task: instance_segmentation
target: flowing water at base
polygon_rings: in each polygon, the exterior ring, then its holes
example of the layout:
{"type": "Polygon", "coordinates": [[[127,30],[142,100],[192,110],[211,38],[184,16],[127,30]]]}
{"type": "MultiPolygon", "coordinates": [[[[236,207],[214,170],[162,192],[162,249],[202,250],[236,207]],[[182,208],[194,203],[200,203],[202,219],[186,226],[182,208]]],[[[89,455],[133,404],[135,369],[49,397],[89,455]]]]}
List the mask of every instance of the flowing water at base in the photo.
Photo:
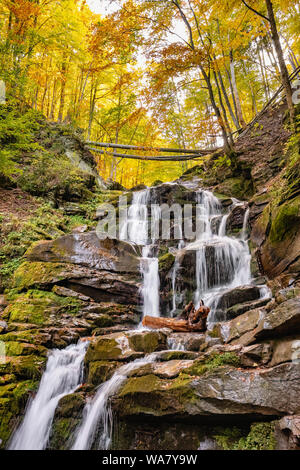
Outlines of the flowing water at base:
{"type": "Polygon", "coordinates": [[[87,450],[93,447],[104,450],[109,449],[111,443],[113,427],[112,412],[109,400],[114,394],[116,394],[131,372],[144,365],[155,361],[155,354],[136,360],[117,369],[111,378],[100,386],[92,401],[85,406],[82,423],[76,433],[76,438],[71,450],[87,450]]]}
{"type": "Polygon", "coordinates": [[[72,345],[62,350],[53,350],[50,354],[47,363],[46,369],[41,380],[39,388],[35,397],[29,404],[22,423],[13,436],[9,449],[12,450],[42,450],[46,448],[48,442],[55,410],[60,399],[66,395],[73,393],[81,383],[83,372],[83,363],[88,343],[86,342],[81,342],[76,345],[72,345]]]}

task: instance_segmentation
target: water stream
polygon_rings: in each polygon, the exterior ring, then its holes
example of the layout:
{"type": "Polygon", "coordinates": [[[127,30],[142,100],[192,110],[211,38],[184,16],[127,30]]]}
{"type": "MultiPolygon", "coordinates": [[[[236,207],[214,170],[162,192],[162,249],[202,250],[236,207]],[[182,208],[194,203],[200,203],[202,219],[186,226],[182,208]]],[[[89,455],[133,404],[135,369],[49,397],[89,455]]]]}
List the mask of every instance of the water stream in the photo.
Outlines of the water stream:
{"type": "Polygon", "coordinates": [[[83,375],[83,364],[88,342],[79,342],[78,344],[69,346],[62,350],[53,350],[50,354],[47,363],[46,369],[42,377],[39,388],[35,397],[29,403],[22,423],[13,436],[9,448],[11,450],[42,450],[46,448],[48,443],[53,419],[56,408],[61,398],[74,392],[81,383],[83,375]]]}
{"type": "Polygon", "coordinates": [[[91,402],[87,403],[84,410],[82,422],[76,433],[75,441],[71,450],[87,450],[93,447],[104,450],[109,449],[111,442],[113,427],[112,412],[109,399],[116,394],[126,380],[129,374],[143,365],[155,362],[155,354],[151,354],[143,358],[138,359],[123,366],[116,370],[111,379],[100,385],[96,394],[91,402]]]}

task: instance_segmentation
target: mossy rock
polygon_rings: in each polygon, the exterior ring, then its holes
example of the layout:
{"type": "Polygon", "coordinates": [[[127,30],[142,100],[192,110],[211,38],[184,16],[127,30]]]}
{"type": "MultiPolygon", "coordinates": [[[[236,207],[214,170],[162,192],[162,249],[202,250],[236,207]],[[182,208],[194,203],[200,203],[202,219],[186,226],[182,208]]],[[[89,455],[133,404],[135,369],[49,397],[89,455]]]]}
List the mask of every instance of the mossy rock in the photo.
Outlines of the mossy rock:
{"type": "Polygon", "coordinates": [[[74,393],[65,396],[60,400],[56,409],[55,415],[58,417],[63,418],[61,417],[68,418],[73,417],[78,415],[83,409],[85,404],[85,400],[82,394],[80,393],[74,393]]]}
{"type": "Polygon", "coordinates": [[[5,362],[0,363],[0,376],[9,374],[18,378],[19,379],[31,379],[38,380],[40,379],[46,363],[47,359],[48,358],[44,357],[33,355],[29,355],[25,356],[18,356],[6,357],[5,362]]]}
{"type": "MultiPolygon", "coordinates": [[[[64,274],[63,274],[66,270],[66,265],[58,263],[46,262],[32,262],[26,261],[20,265],[15,272],[13,278],[13,287],[20,291],[34,287],[46,286],[58,282],[66,278],[64,274]]],[[[40,240],[37,244],[41,244],[40,240]]]]}
{"type": "Polygon", "coordinates": [[[37,346],[33,344],[17,342],[18,341],[6,341],[5,344],[6,350],[6,354],[8,357],[13,356],[20,356],[39,355],[46,356],[47,354],[47,349],[41,346],[37,346]]]}
{"type": "Polygon", "coordinates": [[[105,361],[97,361],[93,362],[89,362],[88,377],[87,382],[93,385],[97,386],[108,380],[113,374],[116,369],[120,367],[120,363],[112,361],[107,362],[105,361]]]}
{"type": "Polygon", "coordinates": [[[235,446],[236,450],[276,450],[276,442],[274,430],[275,422],[261,422],[259,423],[255,423],[251,425],[250,431],[246,438],[241,438],[235,446]]]}
{"type": "Polygon", "coordinates": [[[223,366],[240,367],[240,360],[239,356],[234,353],[230,352],[226,352],[222,354],[212,354],[211,356],[202,358],[198,360],[194,361],[194,363],[191,367],[186,369],[185,372],[186,374],[194,376],[201,376],[207,372],[223,366]]]}
{"type": "Polygon", "coordinates": [[[217,186],[217,192],[220,193],[243,200],[248,198],[253,195],[253,184],[251,180],[238,177],[233,177],[235,178],[230,178],[226,179],[221,183],[217,186]]]}
{"type": "Polygon", "coordinates": [[[86,363],[98,361],[115,361],[122,358],[122,350],[121,346],[117,341],[115,335],[110,335],[108,336],[100,337],[94,342],[90,343],[85,358],[86,363]]]}
{"type": "Polygon", "coordinates": [[[190,386],[192,378],[184,374],[180,374],[176,379],[170,380],[160,378],[153,374],[149,374],[139,377],[132,377],[127,380],[113,401],[116,408],[120,416],[133,416],[142,415],[163,416],[175,414],[181,414],[188,403],[192,404],[195,398],[194,393],[190,386]]]}
{"type": "Polygon", "coordinates": [[[159,185],[163,184],[163,181],[159,180],[155,180],[151,185],[151,187],[159,186],[159,185]]]}
{"type": "Polygon", "coordinates": [[[137,352],[151,353],[157,351],[161,350],[166,349],[166,336],[164,333],[157,331],[145,331],[143,332],[139,332],[128,335],[128,340],[130,348],[137,352]]]}
{"type": "Polygon", "coordinates": [[[13,383],[1,387],[0,394],[0,448],[3,448],[10,438],[19,421],[20,416],[24,409],[30,395],[33,391],[37,390],[39,382],[31,381],[21,381],[23,382],[13,383]]]}
{"type": "Polygon", "coordinates": [[[64,313],[73,314],[77,314],[82,304],[82,302],[71,297],[62,298],[51,292],[32,290],[17,297],[4,311],[3,316],[8,322],[25,323],[40,326],[44,326],[53,323],[53,319],[50,318],[54,315],[61,315],[64,313]]]}
{"type": "Polygon", "coordinates": [[[275,244],[281,242],[297,233],[300,227],[300,196],[290,201],[289,201],[278,207],[272,212],[272,222],[269,236],[270,242],[275,244]]]}
{"type": "Polygon", "coordinates": [[[159,272],[161,272],[165,273],[169,272],[172,267],[173,267],[175,260],[175,259],[174,255],[168,252],[160,257],[159,260],[159,272]]]}

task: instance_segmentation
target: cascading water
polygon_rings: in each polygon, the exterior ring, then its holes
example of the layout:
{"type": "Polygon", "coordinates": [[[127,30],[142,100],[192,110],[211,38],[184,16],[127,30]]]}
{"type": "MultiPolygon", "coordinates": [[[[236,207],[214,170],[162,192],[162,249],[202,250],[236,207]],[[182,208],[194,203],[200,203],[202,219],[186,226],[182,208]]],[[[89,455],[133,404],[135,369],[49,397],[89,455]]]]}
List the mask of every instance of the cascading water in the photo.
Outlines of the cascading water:
{"type": "Polygon", "coordinates": [[[56,408],[60,399],[66,395],[73,393],[81,383],[83,376],[83,364],[88,342],[81,342],[76,345],[72,345],[63,350],[53,350],[50,354],[47,363],[46,369],[44,373],[37,393],[34,399],[29,403],[24,419],[22,423],[13,436],[9,449],[12,450],[43,450],[47,446],[51,429],[52,423],[56,408]]]}
{"type": "MultiPolygon", "coordinates": [[[[194,301],[197,308],[202,300],[211,310],[208,321],[214,323],[214,315],[220,298],[225,291],[243,285],[249,284],[251,280],[250,263],[251,258],[247,241],[247,227],[249,211],[245,212],[243,227],[240,238],[231,238],[226,235],[226,226],[228,218],[228,214],[222,215],[222,207],[218,199],[211,193],[207,191],[200,191],[197,200],[197,214],[198,224],[197,237],[196,241],[188,245],[186,250],[196,250],[196,283],[197,287],[194,297],[194,301]],[[212,227],[216,218],[222,218],[216,235],[212,227]]],[[[242,204],[234,200],[232,207],[242,204]]]]}
{"type": "Polygon", "coordinates": [[[110,397],[117,393],[120,388],[127,378],[130,372],[144,365],[155,361],[155,353],[134,361],[119,368],[110,379],[101,385],[98,390],[92,401],[85,406],[82,423],[76,433],[75,441],[71,450],[87,450],[93,447],[104,450],[109,449],[112,437],[113,425],[112,413],[109,401],[110,397]]]}
{"type": "Polygon", "coordinates": [[[150,203],[151,192],[149,188],[143,191],[135,192],[133,195],[132,203],[128,210],[128,214],[127,219],[120,229],[120,238],[123,240],[128,240],[143,246],[141,262],[141,271],[143,279],[142,293],[143,301],[143,315],[159,316],[160,310],[159,288],[160,284],[159,277],[158,258],[154,256],[155,252],[154,244],[155,242],[155,224],[159,221],[160,215],[159,208],[153,204],[151,208],[151,221],[154,226],[154,234],[152,239],[149,238],[148,207],[150,203]]]}

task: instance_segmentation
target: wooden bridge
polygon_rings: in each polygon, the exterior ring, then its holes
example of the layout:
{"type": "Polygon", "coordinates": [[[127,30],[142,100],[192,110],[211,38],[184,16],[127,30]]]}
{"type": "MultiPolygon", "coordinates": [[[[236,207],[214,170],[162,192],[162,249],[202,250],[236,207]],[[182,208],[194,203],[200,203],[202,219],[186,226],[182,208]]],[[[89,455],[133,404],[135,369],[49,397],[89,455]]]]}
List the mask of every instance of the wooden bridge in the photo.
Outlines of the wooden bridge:
{"type": "MultiPolygon", "coordinates": [[[[217,153],[221,154],[224,150],[223,147],[219,147],[202,149],[189,149],[167,148],[156,148],[139,146],[87,141],[87,147],[90,151],[111,156],[118,158],[132,159],[150,161],[171,161],[176,162],[192,160],[217,153]],[[125,150],[134,150],[140,152],[149,152],[155,155],[135,155],[136,154],[119,153],[115,151],[116,149],[125,150]],[[165,155],[156,155],[155,154],[163,153],[165,155]]],[[[272,97],[264,107],[247,126],[232,133],[232,136],[237,139],[247,134],[259,120],[271,107],[275,107],[283,98],[284,87],[281,85],[272,97]]],[[[295,78],[299,79],[300,66],[289,77],[291,83],[295,78]]]]}

